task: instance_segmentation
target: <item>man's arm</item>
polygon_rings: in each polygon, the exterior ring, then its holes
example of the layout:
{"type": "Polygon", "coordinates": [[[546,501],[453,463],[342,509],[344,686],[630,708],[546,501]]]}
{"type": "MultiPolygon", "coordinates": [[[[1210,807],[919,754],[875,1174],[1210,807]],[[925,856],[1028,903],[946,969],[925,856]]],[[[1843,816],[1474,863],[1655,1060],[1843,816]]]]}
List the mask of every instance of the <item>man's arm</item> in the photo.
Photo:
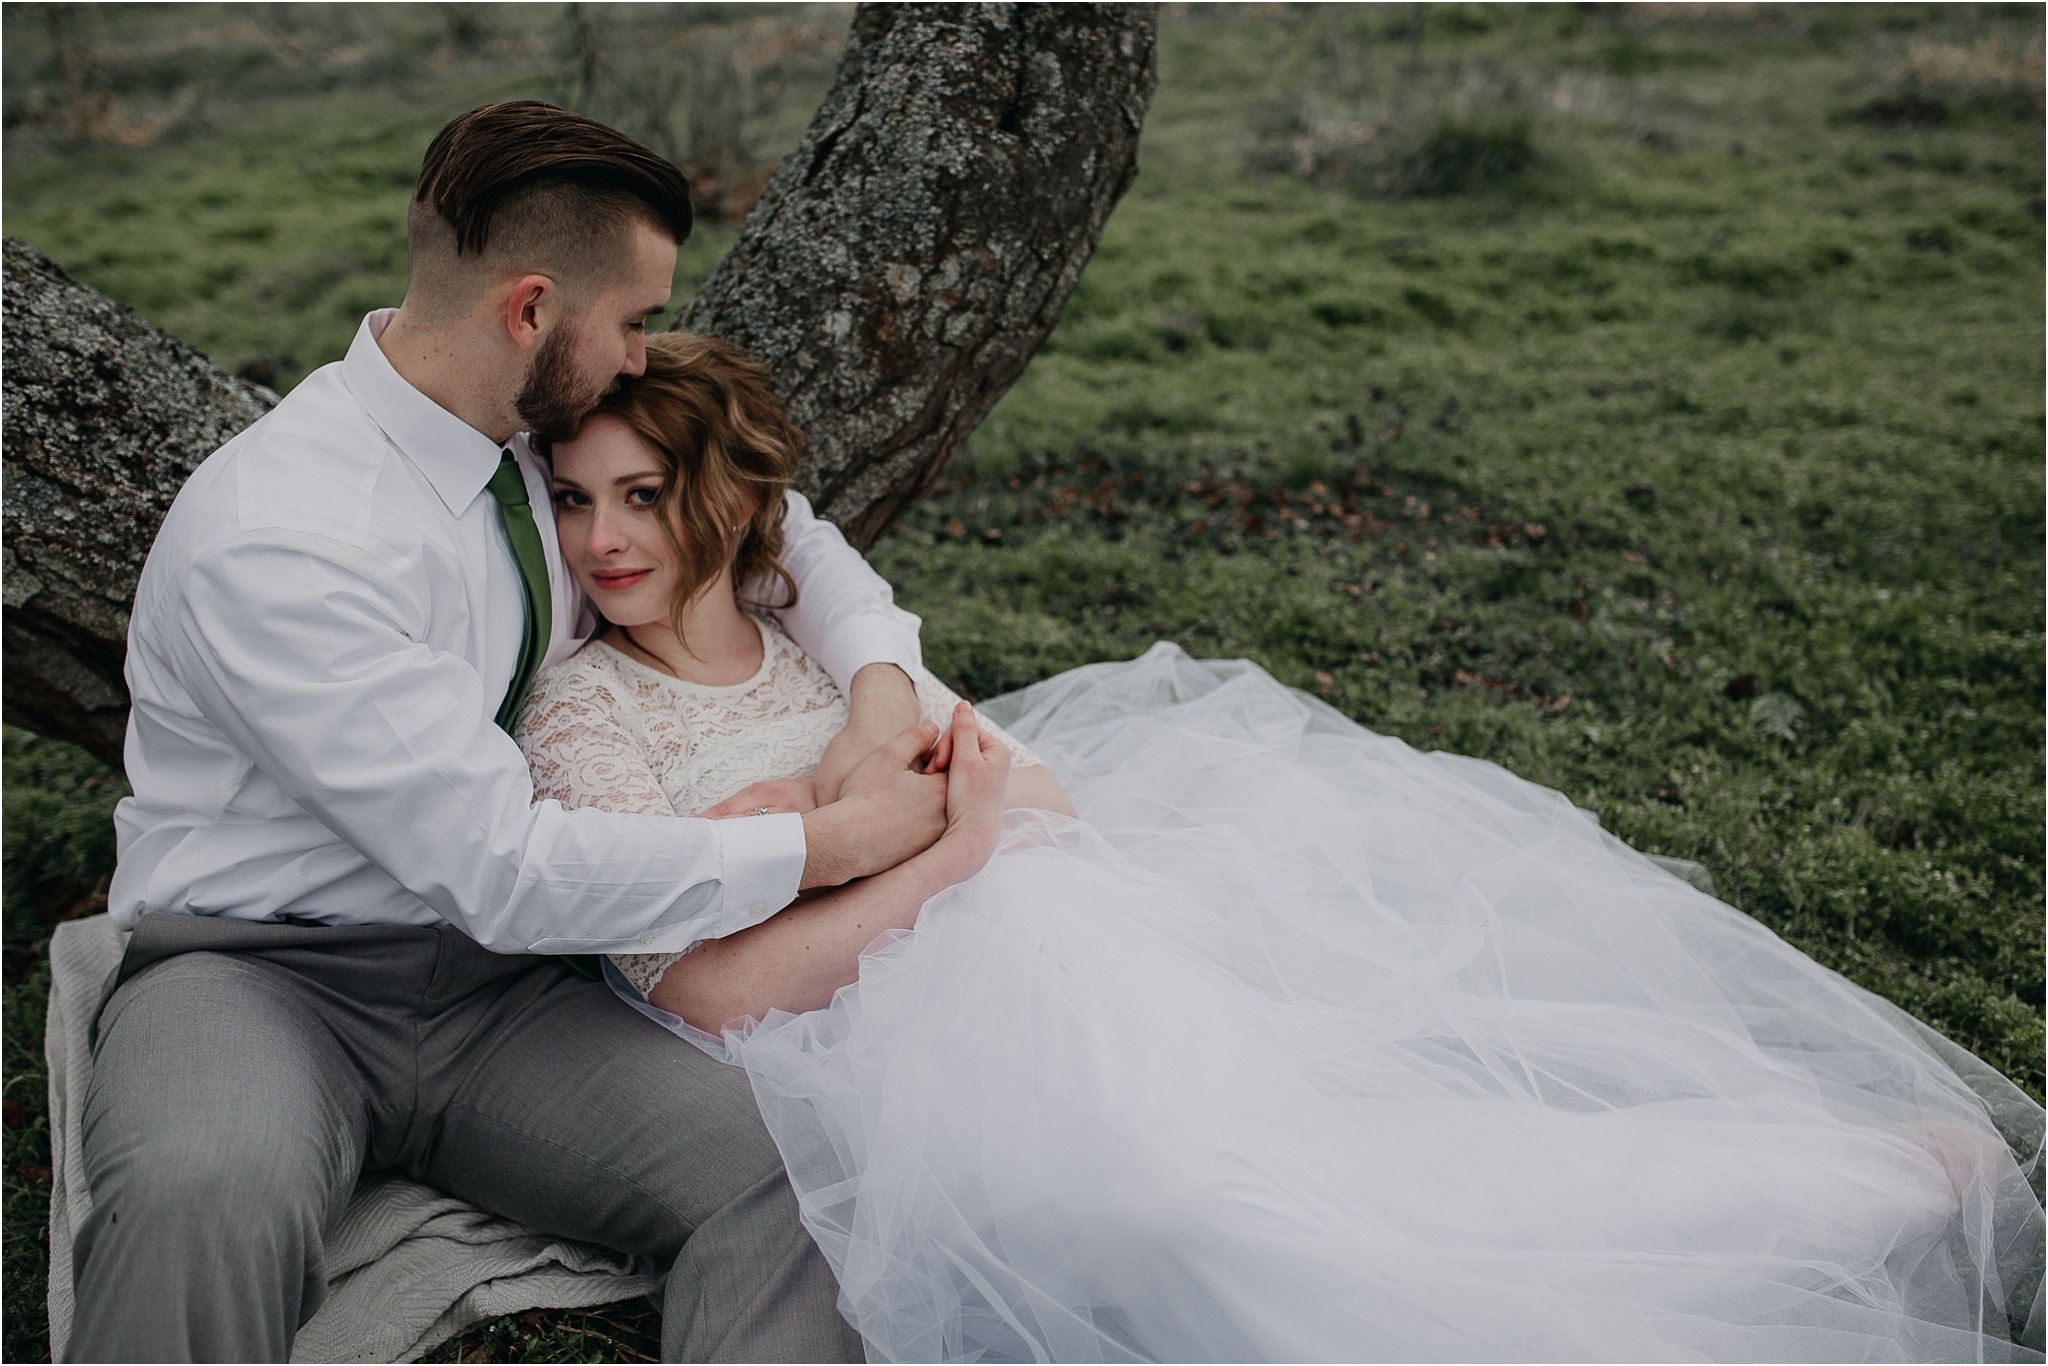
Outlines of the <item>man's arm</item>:
{"type": "Polygon", "coordinates": [[[918,617],[895,607],[891,587],[847,542],[836,526],[816,516],[805,496],[792,490],[786,494],[785,543],[781,558],[799,589],[797,603],[776,613],[793,640],[823,667],[843,693],[850,696],[855,676],[872,663],[893,663],[907,675],[921,660],[918,617]]]}
{"type": "Polygon", "coordinates": [[[816,516],[806,497],[792,490],[786,496],[784,564],[797,584],[798,602],[778,614],[790,637],[825,668],[849,703],[849,723],[828,747],[817,772],[819,803],[834,802],[848,773],[865,758],[919,719],[919,707],[909,676],[921,661],[918,618],[894,606],[892,588],[844,539],[838,528],[816,516]]]}
{"type": "MultiPolygon", "coordinates": [[[[421,607],[407,596],[418,577],[379,561],[372,551],[312,534],[268,531],[217,544],[195,560],[178,589],[171,629],[162,633],[177,677],[202,713],[290,798],[427,905],[485,946],[500,952],[663,952],[746,928],[788,903],[806,876],[804,819],[793,814],[726,822],[566,810],[554,802],[535,803],[526,764],[516,745],[490,719],[496,704],[471,662],[421,642],[421,607]]],[[[876,799],[835,816],[833,872],[853,877],[868,871],[859,851],[905,822],[876,799]]]]}

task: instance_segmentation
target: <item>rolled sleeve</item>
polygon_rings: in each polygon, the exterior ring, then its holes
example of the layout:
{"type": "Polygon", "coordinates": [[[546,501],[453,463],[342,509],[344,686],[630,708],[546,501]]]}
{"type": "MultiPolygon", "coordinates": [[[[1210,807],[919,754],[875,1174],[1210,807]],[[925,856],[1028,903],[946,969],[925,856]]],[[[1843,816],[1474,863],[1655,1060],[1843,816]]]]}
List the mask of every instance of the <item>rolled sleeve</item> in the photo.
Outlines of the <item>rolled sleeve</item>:
{"type": "Polygon", "coordinates": [[[802,495],[792,491],[786,495],[785,542],[782,559],[798,589],[797,601],[776,613],[792,639],[824,668],[843,694],[850,693],[853,677],[870,663],[894,663],[912,678],[921,663],[918,617],[895,606],[892,589],[831,523],[818,518],[802,495]]]}
{"type": "MultiPolygon", "coordinates": [[[[916,680],[921,669],[917,619],[911,616],[909,625],[875,613],[846,618],[810,651],[845,696],[850,694],[853,677],[870,664],[885,663],[898,665],[909,679],[916,680]]],[[[907,612],[894,615],[909,618],[907,612]]]]}

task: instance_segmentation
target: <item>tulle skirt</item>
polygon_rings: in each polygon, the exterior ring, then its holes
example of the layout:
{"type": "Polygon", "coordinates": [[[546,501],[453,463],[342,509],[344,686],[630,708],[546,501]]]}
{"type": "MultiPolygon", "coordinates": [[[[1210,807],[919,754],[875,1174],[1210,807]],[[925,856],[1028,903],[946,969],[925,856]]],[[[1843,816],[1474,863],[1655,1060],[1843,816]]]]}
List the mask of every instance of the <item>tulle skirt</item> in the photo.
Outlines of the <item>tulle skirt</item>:
{"type": "Polygon", "coordinates": [[[1013,812],[987,869],[926,905],[915,930],[876,944],[829,1008],[726,1034],[727,1056],[744,1067],[871,1360],[2040,1360],[2043,1220],[2035,1180],[2043,1115],[2019,1090],[1961,1050],[1618,842],[1564,798],[1483,761],[1417,751],[1370,732],[1244,663],[1198,662],[1163,644],[1136,662],[1080,668],[987,707],[1063,779],[1083,819],[1013,812]]]}

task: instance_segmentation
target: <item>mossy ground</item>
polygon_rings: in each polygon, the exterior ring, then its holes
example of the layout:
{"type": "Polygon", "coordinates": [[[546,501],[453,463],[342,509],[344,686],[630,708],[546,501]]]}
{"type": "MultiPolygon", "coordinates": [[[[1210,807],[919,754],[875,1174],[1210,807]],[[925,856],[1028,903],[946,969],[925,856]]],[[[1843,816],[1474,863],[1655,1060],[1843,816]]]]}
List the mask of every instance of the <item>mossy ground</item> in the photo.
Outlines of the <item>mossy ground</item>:
{"type": "MultiPolygon", "coordinates": [[[[2043,1092],[2043,234],[2038,7],[1337,7],[1168,10],[1141,172],[1052,338],[937,491],[876,547],[874,559],[924,621],[928,661],[979,697],[1170,638],[1197,655],[1245,655],[1381,731],[1493,760],[1566,793],[1637,848],[1704,861],[1725,899],[1979,1053],[2039,1098],[2043,1092]]],[[[238,114],[150,149],[62,150],[9,134],[6,227],[230,366],[267,359],[282,385],[341,351],[364,308],[395,300],[403,280],[397,225],[417,155],[443,117],[483,98],[534,93],[560,74],[547,42],[505,30],[435,71],[424,57],[401,88],[341,80],[321,99],[266,87],[238,114]]],[[[7,948],[30,964],[49,909],[91,895],[91,826],[109,789],[9,739],[7,948]]],[[[29,970],[7,990],[7,1252],[8,1357],[33,1357],[40,1290],[38,980],[29,970]]],[[[443,1354],[560,1361],[653,1353],[651,1316],[628,1306],[612,1316],[543,1316],[479,1329],[443,1354]]],[[[692,240],[678,274],[687,293],[731,238],[716,228],[692,240]]],[[[392,51],[448,43],[391,26],[392,51]]],[[[10,84],[34,53],[9,30],[10,84]]]]}

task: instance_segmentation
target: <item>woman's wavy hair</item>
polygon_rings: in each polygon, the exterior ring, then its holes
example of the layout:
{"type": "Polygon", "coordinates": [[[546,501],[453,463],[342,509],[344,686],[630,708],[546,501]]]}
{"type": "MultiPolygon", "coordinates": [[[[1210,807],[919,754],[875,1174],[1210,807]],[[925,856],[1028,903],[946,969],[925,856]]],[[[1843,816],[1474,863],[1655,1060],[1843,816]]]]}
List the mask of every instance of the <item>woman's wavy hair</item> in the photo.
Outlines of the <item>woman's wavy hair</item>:
{"type": "Polygon", "coordinates": [[[657,498],[663,530],[677,555],[680,570],[673,607],[677,628],[688,606],[730,565],[743,603],[780,609],[795,604],[797,585],[781,560],[785,499],[807,441],[803,432],[789,420],[775,394],[767,368],[731,345],[705,336],[666,332],[646,339],[646,371],[603,399],[590,415],[609,414],[623,421],[660,454],[665,473],[657,498]]]}

